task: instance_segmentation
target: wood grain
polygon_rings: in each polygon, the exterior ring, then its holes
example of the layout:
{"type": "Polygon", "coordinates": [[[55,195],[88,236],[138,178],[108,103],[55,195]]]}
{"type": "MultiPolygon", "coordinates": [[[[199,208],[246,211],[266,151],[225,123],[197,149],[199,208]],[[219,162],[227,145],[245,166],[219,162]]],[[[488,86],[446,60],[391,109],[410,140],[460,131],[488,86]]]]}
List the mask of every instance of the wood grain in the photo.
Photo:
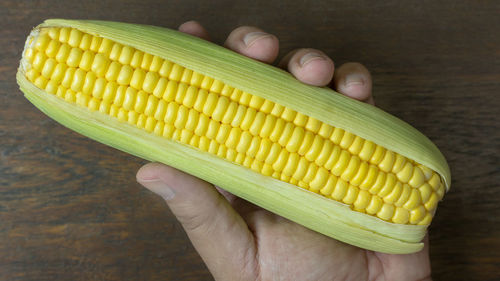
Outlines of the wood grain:
{"type": "Polygon", "coordinates": [[[207,26],[215,42],[221,43],[233,27],[245,24],[259,26],[279,37],[283,54],[297,47],[315,47],[323,50],[334,58],[337,66],[348,61],[362,61],[372,72],[377,105],[410,123],[427,135],[438,145],[448,159],[452,172],[452,189],[441,204],[430,231],[433,277],[437,280],[500,280],[500,274],[500,91],[500,4],[496,1],[285,1],[98,1],[26,1],[4,0],[0,2],[0,99],[0,118],[0,280],[210,280],[211,276],[179,225],[161,200],[139,186],[135,181],[135,172],[145,162],[85,138],[59,125],[34,108],[22,95],[15,81],[15,74],[25,38],[31,28],[45,19],[54,17],[100,19],[152,24],[174,28],[186,20],[197,19],[207,26]]]}

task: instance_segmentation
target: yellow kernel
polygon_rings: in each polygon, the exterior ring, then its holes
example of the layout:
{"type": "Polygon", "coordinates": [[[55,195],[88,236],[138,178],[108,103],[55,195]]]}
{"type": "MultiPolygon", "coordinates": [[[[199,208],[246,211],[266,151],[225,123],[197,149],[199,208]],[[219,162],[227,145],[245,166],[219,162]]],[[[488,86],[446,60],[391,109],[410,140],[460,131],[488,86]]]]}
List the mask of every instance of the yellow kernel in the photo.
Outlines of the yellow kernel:
{"type": "MultiPolygon", "coordinates": [[[[310,117],[308,118],[307,119],[307,123],[305,124],[305,128],[308,130],[313,132],[314,133],[319,133],[320,129],[323,127],[321,122],[314,118],[310,117]]],[[[320,135],[328,139],[329,135],[325,137],[325,132],[323,132],[323,136],[321,133],[320,135]]],[[[328,130],[328,125],[323,126],[327,129],[326,130],[328,130]]],[[[300,115],[302,115],[301,113],[300,115]]],[[[297,119],[297,117],[295,118],[297,119]]],[[[326,129],[322,129],[324,130],[326,129]]]]}
{"type": "Polygon", "coordinates": [[[397,183],[401,184],[397,181],[397,178],[392,174],[387,174],[386,177],[385,181],[380,189],[377,193],[380,197],[384,197],[392,192],[396,184],[397,183]]]}
{"type": "Polygon", "coordinates": [[[91,98],[89,102],[88,103],[88,107],[90,111],[96,111],[98,110],[100,106],[100,102],[99,100],[95,98],[91,98]]]}
{"type": "Polygon", "coordinates": [[[60,29],[59,36],[59,41],[63,43],[67,43],[70,36],[71,30],[72,29],[68,27],[64,27],[60,29]]]}
{"type": "Polygon", "coordinates": [[[363,147],[364,139],[360,138],[359,136],[355,136],[353,143],[350,145],[348,149],[350,153],[355,154],[353,155],[358,155],[362,148],[363,147]]]}
{"type": "Polygon", "coordinates": [[[41,71],[41,75],[48,79],[50,79],[51,76],[57,64],[57,62],[52,58],[48,58],[45,62],[45,63],[41,71]]]}
{"type": "Polygon", "coordinates": [[[83,82],[82,93],[84,93],[86,95],[91,95],[92,93],[92,89],[94,89],[94,85],[95,81],[97,78],[93,72],[87,72],[87,75],[85,75],[85,82],[83,82]]]}
{"type": "Polygon", "coordinates": [[[68,68],[65,73],[64,76],[64,77],[61,83],[65,88],[70,88],[73,77],[76,70],[75,68],[68,68]]]}
{"type": "MultiPolygon", "coordinates": [[[[176,96],[177,92],[178,85],[177,82],[173,81],[169,81],[163,94],[162,98],[167,101],[170,102],[174,100],[176,96]]],[[[200,94],[198,98],[200,98],[201,94],[200,94]]]]}
{"type": "Polygon", "coordinates": [[[349,184],[345,182],[345,181],[341,179],[337,179],[337,181],[333,193],[331,194],[332,198],[338,201],[340,201],[346,196],[349,186],[349,184]]]}
{"type": "MultiPolygon", "coordinates": [[[[184,69],[183,67],[177,64],[175,64],[172,66],[172,70],[171,70],[168,78],[173,81],[174,81],[178,82],[182,76],[184,69]]],[[[205,88],[203,88],[207,90],[209,89],[205,88]]]]}
{"type": "Polygon", "coordinates": [[[332,176],[334,175],[329,175],[328,179],[323,188],[320,189],[320,193],[324,195],[325,196],[331,196],[332,193],[335,187],[336,181],[336,177],[332,176]]]}
{"type": "Polygon", "coordinates": [[[102,40],[102,37],[94,36],[93,36],[90,44],[89,49],[94,52],[97,53],[101,44],[102,40]]]}
{"type": "Polygon", "coordinates": [[[252,97],[252,95],[246,92],[242,92],[241,96],[239,100],[239,103],[245,106],[249,106],[250,101],[252,97]]]}
{"type": "Polygon", "coordinates": [[[367,209],[365,209],[367,213],[373,215],[379,212],[384,204],[381,198],[377,196],[372,196],[370,202],[366,208],[367,209]]]}
{"type": "Polygon", "coordinates": [[[51,28],[48,30],[48,34],[50,38],[54,40],[58,40],[59,39],[59,35],[60,29],[58,28],[51,28]]]}
{"type": "Polygon", "coordinates": [[[419,187],[423,184],[424,184],[425,179],[424,174],[420,168],[416,166],[414,167],[413,168],[413,173],[409,181],[407,182],[413,187],[419,187]]]}
{"type": "MultiPolygon", "coordinates": [[[[152,117],[153,116],[149,116],[146,118],[146,122],[145,127],[144,127],[147,132],[153,132],[155,128],[157,120],[152,117]]],[[[182,140],[182,137],[181,138],[182,140]]]]}
{"type": "MultiPolygon", "coordinates": [[[[131,87],[127,87],[124,98],[123,103],[123,108],[128,111],[133,110],[136,100],[137,92],[138,91],[131,87]]],[[[166,122],[169,123],[171,122],[166,122]]]]}
{"type": "Polygon", "coordinates": [[[381,146],[377,145],[369,161],[369,162],[373,164],[378,165],[383,158],[383,157],[385,153],[386,149],[381,146]]]}
{"type": "MultiPolygon", "coordinates": [[[[214,109],[212,114],[212,118],[217,121],[222,121],[230,102],[228,98],[223,96],[217,100],[217,103],[214,109]]],[[[196,97],[196,92],[197,94],[196,88],[195,88],[191,86],[190,89],[191,90],[189,96],[189,104],[195,104],[190,101],[192,100],[194,101],[196,97]]]]}
{"type": "Polygon", "coordinates": [[[178,129],[182,129],[184,128],[188,118],[189,109],[182,105],[178,108],[176,117],[174,122],[174,126],[178,129]]]}
{"type": "Polygon", "coordinates": [[[59,50],[61,43],[55,40],[51,40],[48,45],[46,49],[45,48],[45,53],[48,57],[53,58],[55,58],[59,50]]]}
{"type": "Polygon", "coordinates": [[[187,130],[194,131],[196,128],[199,118],[199,113],[195,110],[190,108],[187,121],[185,125],[185,127],[187,130]]]}
{"type": "Polygon", "coordinates": [[[116,81],[117,78],[121,69],[121,65],[117,62],[116,61],[112,61],[105,75],[105,78],[109,81],[116,81]]]}
{"type": "Polygon", "coordinates": [[[72,48],[67,58],[66,63],[69,67],[78,67],[83,53],[81,49],[76,48],[72,48]]]}
{"type": "Polygon", "coordinates": [[[401,195],[403,191],[403,185],[399,182],[397,182],[392,189],[392,191],[382,199],[387,203],[392,204],[398,200],[401,195]]]}
{"type": "Polygon", "coordinates": [[[263,139],[262,139],[261,143],[256,155],[255,156],[256,159],[262,162],[264,161],[267,156],[272,144],[272,143],[269,139],[265,138],[263,139]]]}
{"type": "Polygon", "coordinates": [[[145,71],[141,69],[137,68],[138,69],[135,69],[132,75],[132,77],[130,81],[130,86],[138,90],[140,90],[142,89],[142,85],[146,75],[145,71]]]}
{"type": "Polygon", "coordinates": [[[88,107],[90,99],[90,97],[80,92],[79,92],[77,93],[76,94],[76,103],[81,106],[84,107],[88,107]]]}
{"type": "Polygon", "coordinates": [[[419,222],[418,221],[418,225],[429,225],[431,223],[432,219],[432,214],[427,212],[423,219],[419,222]]]}
{"type": "Polygon", "coordinates": [[[104,90],[107,84],[105,79],[101,77],[99,78],[97,78],[95,82],[92,90],[92,96],[96,98],[101,99],[103,96],[104,90]]]}
{"type": "Polygon", "coordinates": [[[153,93],[154,90],[159,78],[159,75],[155,72],[148,72],[145,77],[142,87],[143,90],[148,93],[153,93]]]}
{"type": "Polygon", "coordinates": [[[169,77],[171,71],[173,66],[173,63],[167,60],[162,60],[159,69],[158,68],[157,64],[159,63],[156,60],[150,69],[158,69],[157,72],[158,70],[159,75],[166,78],[167,77],[169,77]]]}
{"type": "MultiPolygon", "coordinates": [[[[268,138],[273,131],[274,128],[277,121],[275,116],[268,114],[266,114],[266,117],[263,124],[261,129],[259,133],[259,136],[263,138],[268,138]]],[[[229,113],[229,108],[228,111],[229,113]]]]}
{"type": "MultiPolygon", "coordinates": [[[[265,122],[266,116],[267,115],[260,111],[258,112],[257,112],[255,117],[249,129],[250,133],[253,135],[258,136],[260,133],[265,122]]],[[[214,110],[214,114],[215,116],[215,112],[214,110]]],[[[215,119],[213,115],[212,118],[214,118],[215,119]]]]}
{"type": "Polygon", "coordinates": [[[294,119],[297,113],[297,112],[291,109],[286,107],[286,109],[285,107],[281,116],[285,121],[292,122],[294,119]]]}
{"type": "Polygon", "coordinates": [[[409,210],[410,210],[421,204],[421,200],[420,193],[418,189],[412,189],[411,192],[410,196],[407,201],[403,206],[405,208],[409,210]]]}
{"type": "Polygon", "coordinates": [[[306,174],[307,171],[310,164],[304,157],[300,157],[299,161],[295,170],[295,171],[292,176],[293,178],[299,181],[303,179],[306,174]]]}
{"type": "MultiPolygon", "coordinates": [[[[202,112],[208,116],[211,116],[217,104],[218,96],[217,94],[213,93],[209,93],[206,101],[204,105],[203,110],[202,112]]],[[[180,85],[184,85],[186,84],[182,84],[180,85]]]]}
{"type": "Polygon", "coordinates": [[[163,121],[164,119],[167,108],[168,103],[164,100],[162,99],[160,100],[159,101],[156,110],[154,114],[154,117],[156,120],[163,121]]]}
{"type": "Polygon", "coordinates": [[[395,223],[402,224],[406,224],[409,220],[410,215],[407,209],[397,207],[392,218],[392,221],[395,223]]]}
{"type": "Polygon", "coordinates": [[[81,69],[76,69],[71,85],[71,89],[76,92],[80,91],[82,87],[85,80],[86,72],[81,69]]]}
{"type": "MultiPolygon", "coordinates": [[[[325,123],[321,123],[321,125],[318,132],[317,132],[318,134],[326,139],[329,139],[334,129],[333,127],[325,123]]],[[[315,120],[317,119],[310,118],[310,120],[315,120]]],[[[309,125],[306,125],[306,129],[307,127],[309,125]]]]}
{"type": "Polygon", "coordinates": [[[411,179],[414,169],[413,165],[409,162],[406,162],[405,166],[400,170],[397,174],[398,179],[403,182],[406,183],[411,179]]]}
{"type": "Polygon", "coordinates": [[[249,105],[249,107],[254,108],[254,109],[259,110],[263,104],[265,100],[265,99],[258,96],[253,95],[250,100],[249,105]]]}
{"type": "Polygon", "coordinates": [[[402,156],[399,154],[395,154],[395,158],[393,166],[391,171],[396,174],[402,170],[405,166],[406,164],[410,164],[411,166],[411,163],[407,163],[406,158],[402,156]]]}
{"type": "Polygon", "coordinates": [[[296,153],[290,153],[289,158],[285,166],[282,171],[282,173],[286,175],[292,177],[297,168],[298,164],[300,160],[300,156],[296,153]]]}
{"type": "Polygon", "coordinates": [[[126,65],[130,64],[130,61],[131,63],[135,51],[134,48],[133,48],[129,46],[124,46],[122,49],[119,57],[118,60],[121,64],[126,65]]]}
{"type": "Polygon", "coordinates": [[[361,162],[357,171],[350,181],[350,183],[356,186],[359,186],[365,178],[367,174],[369,169],[369,165],[365,162],[361,162]]]}
{"type": "Polygon", "coordinates": [[[97,77],[104,77],[108,68],[108,66],[110,63],[109,59],[106,58],[103,54],[99,53],[94,56],[94,59],[92,63],[91,70],[95,73],[97,77]]]}
{"type": "Polygon", "coordinates": [[[42,52],[37,52],[34,57],[32,64],[32,67],[36,70],[40,72],[42,69],[47,58],[42,52]]]}
{"type": "MultiPolygon", "coordinates": [[[[219,143],[224,144],[229,134],[231,127],[230,125],[226,124],[222,124],[219,129],[215,138],[215,140],[219,143]]],[[[246,153],[248,157],[249,156],[247,151],[246,153]]],[[[192,109],[191,109],[191,110],[195,111],[192,109]]],[[[186,126],[187,128],[187,125],[186,126]]]]}
{"type": "Polygon", "coordinates": [[[424,203],[425,208],[430,212],[432,212],[437,206],[439,199],[436,193],[432,193],[430,197],[426,203],[424,203]]]}
{"type": "Polygon", "coordinates": [[[189,82],[190,82],[193,71],[189,69],[185,69],[180,80],[181,83],[189,84],[189,82]]]}
{"type": "Polygon", "coordinates": [[[425,207],[421,205],[415,208],[410,211],[410,217],[409,222],[412,224],[416,224],[422,220],[425,217],[426,213],[425,207]]]}
{"type": "Polygon", "coordinates": [[[76,29],[72,29],[70,32],[69,36],[68,43],[71,47],[78,47],[82,38],[83,34],[82,32],[76,29]]]}
{"type": "Polygon", "coordinates": [[[158,72],[162,65],[164,60],[161,58],[157,56],[154,56],[149,67],[149,71],[154,72],[158,72]]]}
{"type": "Polygon", "coordinates": [[[306,183],[310,183],[314,178],[317,172],[318,168],[318,166],[313,163],[310,163],[306,172],[303,179],[301,180],[304,181],[306,183]]]}
{"type": "Polygon", "coordinates": [[[284,106],[283,106],[279,104],[275,103],[273,108],[271,112],[271,114],[277,117],[280,117],[284,110],[285,109],[284,106]]]}
{"type": "Polygon", "coordinates": [[[125,65],[120,68],[116,81],[119,85],[128,85],[130,82],[131,81],[134,70],[128,65],[125,65]]]}
{"type": "MultiPolygon", "coordinates": [[[[111,82],[107,83],[104,90],[102,99],[106,101],[111,102],[113,101],[118,87],[118,84],[115,82],[111,82]]],[[[91,73],[93,72],[88,72],[91,73]]]]}
{"type": "MultiPolygon", "coordinates": [[[[231,126],[235,127],[239,127],[242,122],[244,117],[246,113],[247,108],[245,106],[241,105],[239,105],[236,110],[236,113],[235,113],[231,122],[231,126]]],[[[196,104],[195,107],[196,109],[196,104]]]]}
{"type": "Polygon", "coordinates": [[[38,36],[34,45],[35,49],[41,52],[43,52],[51,40],[48,34],[42,34],[38,36]]]}
{"type": "Polygon", "coordinates": [[[277,158],[282,149],[280,145],[276,143],[273,143],[265,160],[265,163],[268,164],[272,165],[277,158]]]}
{"type": "Polygon", "coordinates": [[[360,190],[358,195],[354,203],[354,207],[359,210],[363,210],[364,209],[368,206],[371,201],[371,194],[365,190],[360,190]]]}
{"type": "Polygon", "coordinates": [[[156,107],[158,103],[158,98],[152,95],[150,95],[147,100],[145,109],[144,110],[144,114],[148,116],[152,116],[155,113],[156,107]]]}
{"type": "MultiPolygon", "coordinates": [[[[142,51],[136,50],[135,50],[132,57],[131,62],[130,60],[130,65],[135,69],[141,67],[141,65],[144,53],[142,51]]],[[[163,128],[162,129],[163,131],[163,128]]]]}
{"type": "MultiPolygon", "coordinates": [[[[335,145],[329,140],[325,141],[325,143],[326,146],[332,146],[332,149],[328,156],[328,158],[326,162],[325,161],[324,166],[327,170],[331,170],[337,162],[338,161],[341,154],[341,150],[339,146],[335,145]]],[[[320,164],[319,163],[318,160],[323,158],[321,156],[317,158],[316,163],[320,164]]],[[[300,149],[299,152],[300,154],[300,149]]]]}
{"type": "Polygon", "coordinates": [[[343,149],[347,149],[350,147],[354,140],[356,136],[355,135],[351,133],[346,131],[343,136],[339,144],[343,149]]]}
{"type": "Polygon", "coordinates": [[[381,170],[385,172],[391,172],[396,158],[396,156],[394,152],[387,150],[383,158],[379,164],[378,165],[381,170]]]}
{"type": "Polygon", "coordinates": [[[390,220],[393,217],[394,213],[394,206],[386,203],[384,203],[381,209],[377,212],[377,216],[382,219],[388,221],[386,220],[390,220]]]}
{"type": "Polygon", "coordinates": [[[100,103],[98,111],[104,114],[109,114],[110,112],[110,110],[111,104],[107,101],[104,100],[100,103]]]}
{"type": "Polygon", "coordinates": [[[342,179],[349,181],[355,176],[358,171],[358,169],[360,165],[360,159],[356,156],[355,155],[351,157],[351,158],[348,165],[341,175],[342,179]]]}
{"type": "Polygon", "coordinates": [[[92,38],[93,36],[89,34],[84,34],[82,38],[81,39],[79,46],[80,49],[85,50],[85,51],[89,49],[91,44],[92,38]]]}
{"type": "Polygon", "coordinates": [[[115,97],[113,103],[114,105],[118,106],[122,106],[125,98],[126,92],[128,87],[126,86],[121,85],[119,86],[118,86],[115,97]]]}
{"type": "Polygon", "coordinates": [[[90,51],[86,50],[82,55],[79,65],[79,69],[80,68],[86,71],[90,71],[92,66],[92,63],[94,58],[94,54],[90,51]]]}
{"type": "Polygon", "coordinates": [[[331,172],[336,176],[340,176],[345,169],[349,163],[350,159],[350,155],[348,151],[342,150],[339,159],[332,169],[331,172]]]}
{"type": "Polygon", "coordinates": [[[195,129],[195,134],[196,134],[200,136],[204,136],[208,128],[210,120],[206,115],[200,113],[198,123],[195,129]]]}
{"type": "Polygon", "coordinates": [[[342,201],[347,204],[353,204],[357,198],[358,196],[359,190],[360,189],[352,185],[349,185],[346,196],[344,197],[342,201]]]}
{"type": "Polygon", "coordinates": [[[431,195],[433,192],[432,188],[429,184],[425,183],[418,188],[421,196],[422,202],[423,203],[425,204],[429,199],[431,195]]]}
{"type": "Polygon", "coordinates": [[[341,129],[336,127],[333,131],[330,137],[330,140],[334,143],[338,145],[341,141],[345,132],[345,131],[341,129]]]}
{"type": "Polygon", "coordinates": [[[376,166],[372,165],[369,165],[367,174],[364,178],[364,180],[359,184],[360,188],[368,190],[374,185],[378,176],[379,171],[376,166]]]}
{"type": "Polygon", "coordinates": [[[412,189],[408,184],[403,184],[402,187],[403,187],[402,192],[399,198],[394,204],[395,206],[400,207],[404,205],[408,200],[409,196],[410,197],[412,189]]]}
{"type": "Polygon", "coordinates": [[[376,194],[383,188],[386,183],[386,180],[387,174],[382,172],[379,172],[375,181],[369,190],[371,194],[376,194]]]}
{"type": "Polygon", "coordinates": [[[48,81],[45,77],[41,76],[39,76],[35,79],[34,84],[34,85],[41,89],[45,89],[46,85],[48,81]]]}
{"type": "MultiPolygon", "coordinates": [[[[289,154],[289,152],[284,149],[282,149],[279,154],[278,157],[272,166],[275,171],[277,172],[281,172],[284,168],[288,160],[289,154]]],[[[243,132],[242,136],[246,134],[248,132],[243,132]]],[[[245,151],[244,149],[243,151],[245,151]]]]}
{"type": "MultiPolygon", "coordinates": [[[[235,149],[238,144],[241,134],[241,129],[236,127],[233,127],[230,131],[230,132],[226,140],[225,144],[228,148],[235,149]]],[[[262,158],[258,159],[261,161],[264,159],[262,158]]]]}
{"type": "Polygon", "coordinates": [[[131,124],[136,125],[138,123],[139,119],[139,115],[138,113],[133,111],[129,111],[128,114],[128,118],[127,120],[129,124],[131,124]]]}
{"type": "Polygon", "coordinates": [[[286,145],[286,149],[291,152],[297,152],[302,142],[303,137],[305,133],[303,128],[301,127],[295,127],[291,136],[286,145]]]}
{"type": "Polygon", "coordinates": [[[143,53],[142,62],[141,60],[141,65],[140,67],[144,70],[148,71],[151,64],[153,57],[154,56],[148,53],[143,53]]]}
{"type": "Polygon", "coordinates": [[[148,98],[148,94],[143,91],[139,91],[137,94],[135,103],[134,107],[134,111],[138,113],[143,113],[147,103],[148,98]]]}
{"type": "MultiPolygon", "coordinates": [[[[115,43],[112,47],[111,51],[109,54],[109,58],[113,61],[118,61],[123,45],[119,44],[120,43],[115,43]]],[[[129,123],[130,122],[136,123],[134,121],[130,121],[129,119],[129,123]]],[[[130,115],[129,113],[129,117],[130,119],[130,115]]]]}
{"type": "Polygon", "coordinates": [[[263,104],[260,108],[260,111],[266,114],[270,114],[274,106],[274,104],[273,102],[269,100],[265,100],[263,104]]]}
{"type": "Polygon", "coordinates": [[[113,47],[114,43],[114,42],[104,37],[99,48],[98,52],[102,54],[103,54],[107,59],[113,47]]]}
{"type": "Polygon", "coordinates": [[[58,84],[55,82],[51,80],[49,80],[46,85],[45,90],[47,93],[52,94],[56,94],[56,93],[58,89],[58,84]]]}
{"type": "Polygon", "coordinates": [[[220,123],[212,119],[210,119],[207,130],[206,134],[206,138],[207,137],[211,139],[215,139],[215,138],[220,127],[220,123]]]}
{"type": "Polygon", "coordinates": [[[321,137],[317,135],[316,135],[311,146],[305,155],[305,158],[310,161],[314,161],[322,150],[324,143],[324,139],[321,137]]]}

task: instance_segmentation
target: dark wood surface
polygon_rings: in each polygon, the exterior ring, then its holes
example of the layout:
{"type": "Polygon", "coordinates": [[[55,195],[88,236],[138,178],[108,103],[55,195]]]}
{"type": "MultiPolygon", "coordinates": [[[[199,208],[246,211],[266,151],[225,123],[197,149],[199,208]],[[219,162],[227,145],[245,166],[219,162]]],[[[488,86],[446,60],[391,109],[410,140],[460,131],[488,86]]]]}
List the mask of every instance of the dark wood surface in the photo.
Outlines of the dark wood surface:
{"type": "Polygon", "coordinates": [[[361,61],[372,71],[377,105],[410,123],[430,137],[447,157],[452,171],[452,188],[441,204],[430,231],[432,269],[435,280],[500,280],[500,87],[500,5],[498,1],[355,1],[180,1],[31,1],[1,0],[0,5],[0,182],[0,280],[211,280],[210,275],[181,228],[162,200],[135,183],[135,172],[145,162],[85,138],[62,127],[37,110],[24,98],[15,81],[15,74],[24,41],[31,28],[49,17],[101,19],[151,24],[175,28],[185,20],[196,19],[205,24],[216,42],[221,43],[230,30],[239,25],[256,25],[279,36],[283,53],[298,47],[320,48],[333,57],[337,65],[349,61],[361,61]]]}

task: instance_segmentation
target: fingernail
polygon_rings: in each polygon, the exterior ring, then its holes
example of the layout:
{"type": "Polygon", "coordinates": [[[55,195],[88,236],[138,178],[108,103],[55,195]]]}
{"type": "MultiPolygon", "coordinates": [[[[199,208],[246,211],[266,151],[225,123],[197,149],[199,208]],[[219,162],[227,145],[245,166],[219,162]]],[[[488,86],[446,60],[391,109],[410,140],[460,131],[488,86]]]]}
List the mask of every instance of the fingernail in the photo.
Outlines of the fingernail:
{"type": "Polygon", "coordinates": [[[318,53],[312,52],[310,52],[301,57],[299,64],[301,67],[304,66],[310,62],[316,60],[324,60],[324,56],[318,53]]]}
{"type": "Polygon", "coordinates": [[[165,199],[166,200],[170,200],[174,198],[175,194],[173,190],[164,182],[159,179],[149,179],[145,180],[143,179],[139,181],[139,183],[153,192],[159,195],[165,199]]]}
{"type": "Polygon", "coordinates": [[[357,85],[362,85],[364,84],[364,80],[363,76],[356,74],[349,74],[345,79],[345,83],[346,87],[349,87],[357,85]]]}
{"type": "Polygon", "coordinates": [[[257,32],[252,32],[245,35],[243,39],[245,45],[248,46],[249,46],[258,39],[265,36],[270,35],[264,32],[263,32],[255,31],[257,32]]]}

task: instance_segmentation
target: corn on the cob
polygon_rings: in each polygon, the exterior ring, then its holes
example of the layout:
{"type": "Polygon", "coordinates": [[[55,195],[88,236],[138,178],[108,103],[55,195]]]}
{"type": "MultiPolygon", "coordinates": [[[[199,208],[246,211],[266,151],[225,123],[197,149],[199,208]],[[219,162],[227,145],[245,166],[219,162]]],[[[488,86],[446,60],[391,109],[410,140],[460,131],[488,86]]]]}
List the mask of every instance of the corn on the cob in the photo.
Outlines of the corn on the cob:
{"type": "MultiPolygon", "coordinates": [[[[416,156],[393,144],[386,145],[377,138],[363,137],[358,129],[335,124],[336,120],[325,120],[279,99],[273,99],[273,92],[266,95],[241,83],[232,83],[231,78],[216,70],[219,65],[211,65],[207,58],[217,59],[226,52],[211,46],[218,52],[197,53],[191,61],[190,44],[207,44],[186,36],[152,27],[96,22],[79,22],[56,20],[47,22],[34,30],[28,39],[18,76],[22,88],[33,103],[63,124],[101,141],[143,157],[171,164],[220,185],[241,196],[325,234],[362,247],[387,252],[411,252],[419,249],[422,236],[447,188],[449,171],[441,155],[416,156]],[[208,160],[207,164],[220,163],[238,170],[247,169],[244,175],[261,181],[261,185],[253,183],[254,189],[261,190],[263,184],[272,184],[268,188],[272,195],[285,184],[287,191],[281,190],[283,197],[291,197],[300,190],[297,200],[302,208],[312,208],[313,199],[343,211],[342,218],[336,218],[346,229],[334,230],[325,229],[329,224],[315,214],[317,222],[308,222],[303,215],[272,204],[284,204],[265,194],[250,194],[245,190],[228,188],[228,183],[241,184],[220,177],[236,177],[232,174],[214,176],[183,165],[154,155],[114,139],[81,125],[71,124],[76,117],[62,117],[57,114],[72,114],[78,105],[79,111],[105,126],[111,122],[126,134],[142,140],[153,137],[158,147],[160,138],[179,150],[208,160]],[[131,31],[126,31],[127,27],[140,28],[146,34],[143,39],[131,31]],[[173,44],[167,50],[157,50],[156,43],[173,44]],[[62,104],[56,111],[41,103],[62,104]],[[165,34],[170,41],[157,42],[161,36],[156,33],[165,34]],[[181,39],[183,45],[173,42],[172,37],[181,39]],[[137,136],[141,130],[144,136],[137,136]]],[[[305,96],[307,100],[314,102],[314,96],[305,96]]]]}

